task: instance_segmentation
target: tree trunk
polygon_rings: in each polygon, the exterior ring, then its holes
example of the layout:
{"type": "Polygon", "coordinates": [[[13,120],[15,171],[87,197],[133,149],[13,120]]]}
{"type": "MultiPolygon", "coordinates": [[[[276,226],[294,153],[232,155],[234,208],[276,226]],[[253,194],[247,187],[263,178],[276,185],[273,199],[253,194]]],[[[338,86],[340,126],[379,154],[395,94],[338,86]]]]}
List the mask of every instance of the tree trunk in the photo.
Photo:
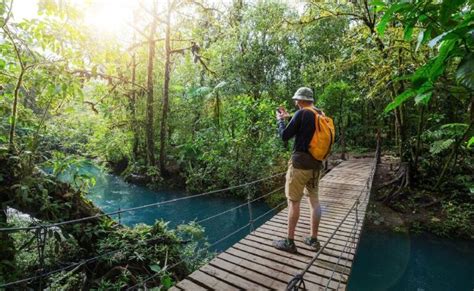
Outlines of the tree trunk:
{"type": "Polygon", "coordinates": [[[14,94],[14,98],[11,116],[11,123],[9,137],[9,144],[10,150],[14,149],[14,143],[15,131],[17,115],[17,107],[19,96],[19,89],[20,89],[25,71],[23,67],[22,67],[15,87],[14,94]]]}
{"type": "Polygon", "coordinates": [[[160,171],[163,176],[167,176],[166,163],[166,156],[167,132],[166,128],[167,124],[167,118],[169,107],[169,93],[170,71],[171,45],[170,44],[170,20],[171,8],[168,2],[168,9],[166,23],[165,48],[165,61],[164,74],[163,97],[163,103],[161,123],[160,132],[160,156],[159,161],[160,171]]]}
{"type": "MultiPolygon", "coordinates": [[[[138,160],[138,152],[139,140],[138,127],[136,115],[136,95],[137,97],[135,85],[136,79],[136,55],[135,50],[132,55],[132,70],[131,74],[132,89],[129,103],[130,105],[131,121],[132,123],[130,128],[131,128],[133,136],[132,149],[132,156],[134,161],[138,160]]],[[[135,44],[135,34],[133,38],[135,44]]]]}
{"type": "MultiPolygon", "coordinates": [[[[154,84],[154,78],[153,74],[154,68],[155,44],[155,37],[157,26],[158,21],[156,15],[154,15],[150,29],[150,32],[148,42],[148,57],[147,80],[147,91],[146,114],[146,148],[147,166],[154,166],[156,162],[154,152],[155,148],[154,141],[154,93],[153,88],[154,84]]],[[[156,14],[156,0],[153,3],[153,13],[156,14]]]]}
{"type": "Polygon", "coordinates": [[[423,125],[424,117],[425,106],[423,105],[420,110],[420,114],[418,124],[418,128],[416,146],[415,151],[414,164],[413,168],[414,172],[413,174],[416,175],[418,172],[418,161],[420,153],[421,143],[421,134],[423,129],[423,125]]]}
{"type": "Polygon", "coordinates": [[[344,117],[343,98],[341,94],[339,105],[339,109],[340,115],[339,113],[340,118],[339,123],[340,123],[339,128],[340,132],[341,144],[342,153],[341,151],[341,158],[342,160],[346,160],[346,147],[345,134],[344,130],[345,128],[344,121],[344,117]]]}

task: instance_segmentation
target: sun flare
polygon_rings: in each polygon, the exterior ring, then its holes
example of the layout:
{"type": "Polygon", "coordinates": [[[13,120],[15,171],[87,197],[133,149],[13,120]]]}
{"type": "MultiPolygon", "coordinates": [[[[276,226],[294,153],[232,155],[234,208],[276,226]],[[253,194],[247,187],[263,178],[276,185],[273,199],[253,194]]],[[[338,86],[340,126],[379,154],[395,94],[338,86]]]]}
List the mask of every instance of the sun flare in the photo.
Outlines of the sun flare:
{"type": "Polygon", "coordinates": [[[135,1],[119,0],[97,0],[92,2],[88,8],[84,18],[85,24],[89,26],[96,31],[99,35],[115,36],[120,38],[124,38],[124,32],[129,30],[129,24],[132,18],[133,9],[135,1]]]}

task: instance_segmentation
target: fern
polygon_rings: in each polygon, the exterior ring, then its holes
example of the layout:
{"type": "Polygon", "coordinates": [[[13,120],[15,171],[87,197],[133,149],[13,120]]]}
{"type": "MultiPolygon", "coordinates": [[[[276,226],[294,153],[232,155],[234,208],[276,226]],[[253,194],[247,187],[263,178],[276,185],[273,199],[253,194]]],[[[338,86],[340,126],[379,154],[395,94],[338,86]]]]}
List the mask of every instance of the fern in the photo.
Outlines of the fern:
{"type": "Polygon", "coordinates": [[[436,141],[431,144],[430,153],[433,154],[438,154],[444,151],[450,147],[455,141],[454,139],[448,139],[446,140],[442,140],[436,141]]]}

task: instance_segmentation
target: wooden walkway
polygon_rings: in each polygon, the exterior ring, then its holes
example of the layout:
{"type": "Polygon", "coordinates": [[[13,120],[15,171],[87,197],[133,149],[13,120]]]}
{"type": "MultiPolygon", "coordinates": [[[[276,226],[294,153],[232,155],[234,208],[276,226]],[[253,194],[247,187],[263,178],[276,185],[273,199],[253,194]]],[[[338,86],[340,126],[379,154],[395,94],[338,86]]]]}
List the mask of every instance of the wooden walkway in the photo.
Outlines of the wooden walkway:
{"type": "MultiPolygon", "coordinates": [[[[266,290],[271,289],[284,290],[291,279],[305,268],[316,253],[302,242],[303,237],[308,235],[309,231],[310,216],[308,204],[305,199],[301,205],[301,215],[297,226],[295,240],[298,250],[298,254],[291,254],[277,250],[272,247],[272,240],[286,237],[287,208],[280,212],[271,219],[224,252],[177,284],[172,290],[266,290]]],[[[348,281],[356,251],[370,193],[365,196],[367,183],[371,181],[370,177],[374,159],[358,159],[343,162],[333,169],[321,179],[319,191],[322,214],[318,238],[323,245],[335,231],[334,236],[323,250],[316,261],[304,276],[305,285],[308,290],[344,290],[348,281]],[[340,228],[337,227],[359,196],[363,192],[358,211],[359,223],[356,225],[356,212],[352,211],[340,228]]]]}

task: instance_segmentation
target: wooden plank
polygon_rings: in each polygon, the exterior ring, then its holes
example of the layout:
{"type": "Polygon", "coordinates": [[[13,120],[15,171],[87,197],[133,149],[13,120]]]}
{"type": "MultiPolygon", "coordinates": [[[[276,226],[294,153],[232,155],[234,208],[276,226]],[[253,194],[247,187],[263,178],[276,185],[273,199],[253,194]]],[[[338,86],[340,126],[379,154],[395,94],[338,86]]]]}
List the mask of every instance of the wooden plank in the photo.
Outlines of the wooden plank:
{"type": "Polygon", "coordinates": [[[275,270],[272,275],[265,272],[264,267],[260,266],[256,266],[250,261],[245,260],[241,258],[232,256],[227,252],[219,255],[218,260],[214,261],[220,266],[218,267],[223,268],[230,272],[234,273],[238,273],[245,276],[245,277],[257,282],[262,285],[264,289],[270,289],[274,288],[283,289],[286,287],[285,281],[281,280],[274,276],[275,270]]]}
{"type": "Polygon", "coordinates": [[[199,291],[206,290],[210,290],[210,288],[205,288],[197,284],[190,280],[186,279],[181,281],[180,281],[178,285],[174,287],[173,287],[169,289],[173,291],[180,290],[188,290],[195,291],[193,290],[199,291]]]}
{"type": "MultiPolygon", "coordinates": [[[[356,214],[354,209],[346,218],[346,215],[341,215],[328,212],[322,209],[321,212],[321,224],[330,224],[336,226],[340,224],[341,220],[345,218],[345,223],[352,224],[356,221],[357,215],[360,220],[364,214],[362,213],[358,213],[356,214]]],[[[309,224],[311,216],[309,212],[304,212],[300,212],[300,219],[299,219],[302,223],[309,224]]],[[[284,210],[274,216],[281,219],[286,219],[288,214],[288,210],[284,210]]],[[[342,226],[345,227],[344,223],[342,226]]]]}
{"type": "MultiPolygon", "coordinates": [[[[278,280],[280,280],[284,283],[283,290],[287,285],[291,278],[302,269],[306,267],[307,264],[286,258],[282,258],[279,254],[274,254],[238,243],[233,247],[225,252],[236,257],[245,259],[246,266],[252,267],[252,268],[261,272],[264,272],[278,280]]],[[[312,266],[307,274],[310,274],[307,279],[310,282],[323,287],[327,285],[331,288],[336,288],[336,285],[329,281],[328,279],[332,273],[332,271],[322,268],[316,266],[312,266]]]]}
{"type": "MultiPolygon", "coordinates": [[[[274,254],[280,256],[281,260],[287,258],[295,262],[301,262],[306,266],[309,260],[313,257],[314,253],[309,256],[303,254],[299,255],[295,255],[290,253],[282,252],[272,247],[270,242],[267,240],[254,235],[250,235],[244,239],[239,242],[240,244],[247,245],[259,249],[261,249],[266,252],[274,254]]],[[[315,266],[329,270],[333,270],[333,264],[318,260],[315,262],[315,266]]],[[[341,269],[337,270],[342,274],[348,274],[349,269],[341,269]]]]}
{"type": "Polygon", "coordinates": [[[234,274],[214,265],[216,259],[212,259],[210,263],[200,268],[200,272],[201,271],[213,277],[217,277],[221,280],[226,282],[227,284],[231,283],[231,284],[236,286],[241,289],[246,289],[259,290],[264,289],[262,286],[248,279],[243,278],[237,275],[240,274],[234,274]]]}
{"type": "MultiPolygon", "coordinates": [[[[280,225],[269,222],[264,225],[262,225],[261,229],[257,229],[257,231],[266,233],[271,236],[273,233],[277,234],[278,232],[281,236],[286,237],[287,233],[286,225],[280,224],[280,225]],[[285,226],[284,228],[281,226],[285,226]]],[[[331,241],[340,245],[344,245],[347,240],[351,238],[350,234],[341,234],[340,232],[336,232],[331,241]]],[[[303,228],[297,225],[295,234],[297,239],[300,238],[309,236],[309,228],[303,228]]],[[[320,231],[318,233],[318,237],[323,241],[331,236],[334,231],[333,230],[329,231],[323,231],[320,227],[320,231]]],[[[360,234],[361,233],[356,233],[356,236],[360,234]]]]}
{"type": "MultiPolygon", "coordinates": [[[[340,227],[337,231],[337,235],[344,236],[350,236],[353,230],[354,223],[352,221],[351,223],[344,226],[344,225],[340,227]]],[[[319,232],[323,232],[332,234],[337,229],[336,225],[320,223],[319,228],[319,232]]],[[[272,224],[279,224],[286,229],[287,221],[288,220],[280,217],[274,217],[267,223],[272,224]]],[[[296,227],[305,230],[309,233],[310,228],[310,224],[302,221],[301,222],[299,221],[296,227]]]]}
{"type": "MultiPolygon", "coordinates": [[[[312,258],[316,252],[311,249],[305,244],[301,241],[297,240],[295,240],[295,244],[297,248],[298,252],[298,255],[304,255],[308,257],[308,258],[312,258]]],[[[254,235],[258,236],[263,239],[267,240],[267,243],[268,247],[272,247],[272,243],[274,239],[282,239],[286,237],[285,235],[281,235],[281,236],[275,234],[271,235],[259,232],[254,235]]],[[[338,259],[337,256],[333,256],[333,254],[328,254],[324,252],[322,253],[321,253],[319,257],[320,259],[330,263],[336,263],[338,259]]],[[[343,263],[347,260],[345,259],[341,261],[343,263]]]]}
{"type": "Polygon", "coordinates": [[[193,272],[189,277],[195,281],[209,287],[209,289],[213,289],[232,290],[239,290],[239,288],[233,285],[231,285],[221,280],[220,279],[203,272],[200,270],[196,270],[198,271],[193,272]]]}
{"type": "MultiPolygon", "coordinates": [[[[339,229],[338,226],[334,224],[326,223],[322,221],[319,226],[319,232],[332,233],[336,231],[338,235],[344,236],[348,236],[352,233],[354,228],[360,227],[360,220],[358,224],[354,222],[347,222],[347,224],[343,224],[339,229]]],[[[268,223],[280,224],[285,225],[281,227],[286,228],[287,222],[286,217],[275,217],[268,223]]],[[[303,221],[302,222],[301,218],[296,227],[299,228],[306,229],[309,234],[310,228],[310,223],[303,221]]]]}
{"type": "MultiPolygon", "coordinates": [[[[340,240],[336,238],[332,238],[326,247],[329,251],[334,252],[345,252],[344,248],[347,244],[347,239],[343,240],[340,240]]],[[[274,233],[274,239],[280,239],[286,237],[286,231],[271,229],[266,228],[259,230],[259,233],[256,233],[257,236],[263,232],[273,235],[274,233]]],[[[307,234],[297,230],[295,233],[296,240],[300,240],[300,238],[308,236],[307,234]]],[[[324,236],[320,234],[318,238],[322,246],[329,238],[329,236],[324,236]]],[[[351,260],[353,259],[353,254],[348,253],[347,258],[351,260]]],[[[309,248],[307,249],[312,252],[313,250],[309,248]]]]}

